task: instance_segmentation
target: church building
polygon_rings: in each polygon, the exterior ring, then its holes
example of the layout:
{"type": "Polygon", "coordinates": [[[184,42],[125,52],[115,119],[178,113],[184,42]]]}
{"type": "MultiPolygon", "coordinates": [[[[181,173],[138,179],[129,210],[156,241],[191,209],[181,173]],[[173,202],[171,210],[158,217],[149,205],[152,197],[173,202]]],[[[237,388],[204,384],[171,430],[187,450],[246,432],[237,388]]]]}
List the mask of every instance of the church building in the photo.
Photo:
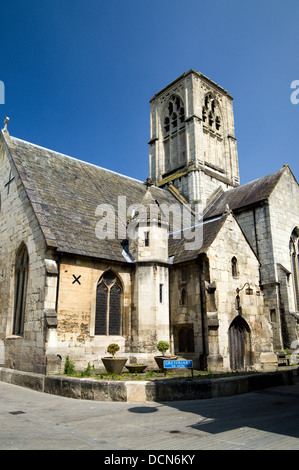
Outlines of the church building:
{"type": "Polygon", "coordinates": [[[289,347],[299,336],[299,186],[291,170],[286,164],[277,172],[240,186],[237,146],[234,128],[233,98],[226,90],[199,72],[190,69],[150,99],[149,177],[143,182],[10,136],[7,117],[0,138],[0,366],[45,374],[62,373],[67,355],[75,364],[76,370],[83,370],[90,364],[96,368],[102,367],[101,357],[106,356],[109,343],[117,343],[120,347],[119,355],[127,357],[129,362],[140,362],[155,367],[156,345],[161,339],[170,343],[170,353],[182,359],[192,359],[196,368],[218,371],[241,370],[275,370],[277,366],[276,351],[289,347]]]}

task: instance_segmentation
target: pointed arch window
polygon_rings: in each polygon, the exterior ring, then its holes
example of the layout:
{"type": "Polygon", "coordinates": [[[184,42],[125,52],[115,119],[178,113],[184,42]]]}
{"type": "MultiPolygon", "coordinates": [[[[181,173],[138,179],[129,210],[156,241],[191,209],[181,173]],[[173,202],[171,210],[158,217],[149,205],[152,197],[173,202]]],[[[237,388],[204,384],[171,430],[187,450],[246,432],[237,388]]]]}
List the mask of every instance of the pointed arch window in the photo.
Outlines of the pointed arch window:
{"type": "Polygon", "coordinates": [[[95,335],[122,335],[122,287],[119,278],[111,271],[107,271],[102,276],[99,281],[97,286],[96,297],[95,333],[95,335]]]}
{"type": "Polygon", "coordinates": [[[291,268],[292,272],[293,282],[295,306],[296,310],[299,310],[299,230],[297,227],[292,233],[289,246],[290,248],[291,264],[291,268]]]}
{"type": "Polygon", "coordinates": [[[183,103],[181,98],[176,95],[172,95],[169,100],[164,119],[164,134],[168,134],[170,132],[176,132],[177,130],[185,127],[185,112],[183,103]]]}
{"type": "Polygon", "coordinates": [[[208,93],[205,97],[204,102],[204,104],[202,108],[202,119],[205,124],[208,124],[210,129],[216,129],[219,133],[221,130],[221,119],[218,105],[215,98],[212,93],[208,93]]]}
{"type": "Polygon", "coordinates": [[[15,269],[15,287],[14,310],[13,329],[12,334],[22,336],[24,332],[25,312],[26,305],[27,287],[28,279],[29,261],[29,257],[27,249],[25,245],[22,245],[18,251],[16,258],[15,269]]]}
{"type": "Polygon", "coordinates": [[[238,277],[238,267],[237,258],[234,256],[231,261],[232,276],[234,277],[238,277]]]}
{"type": "Polygon", "coordinates": [[[164,134],[164,170],[166,173],[164,176],[170,171],[172,171],[185,164],[186,150],[185,121],[185,110],[183,101],[179,96],[174,94],[170,98],[164,112],[163,128],[164,134]]]}
{"type": "Polygon", "coordinates": [[[186,306],[186,290],[183,288],[181,291],[181,304],[182,306],[186,306]]]}

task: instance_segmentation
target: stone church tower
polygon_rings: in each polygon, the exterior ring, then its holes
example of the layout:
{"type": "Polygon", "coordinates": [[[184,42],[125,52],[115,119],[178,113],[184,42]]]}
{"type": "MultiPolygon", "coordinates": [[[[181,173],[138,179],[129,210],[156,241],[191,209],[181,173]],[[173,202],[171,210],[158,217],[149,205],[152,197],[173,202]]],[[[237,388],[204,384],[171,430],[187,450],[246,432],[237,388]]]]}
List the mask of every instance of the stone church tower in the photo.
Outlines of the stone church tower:
{"type": "Polygon", "coordinates": [[[233,188],[239,185],[239,174],[237,148],[234,130],[234,122],[232,98],[227,91],[200,73],[191,69],[155,95],[150,101],[149,175],[158,187],[166,188],[172,184],[177,188],[190,204],[198,203],[205,207],[210,197],[215,195],[220,188],[224,190],[233,188]]]}

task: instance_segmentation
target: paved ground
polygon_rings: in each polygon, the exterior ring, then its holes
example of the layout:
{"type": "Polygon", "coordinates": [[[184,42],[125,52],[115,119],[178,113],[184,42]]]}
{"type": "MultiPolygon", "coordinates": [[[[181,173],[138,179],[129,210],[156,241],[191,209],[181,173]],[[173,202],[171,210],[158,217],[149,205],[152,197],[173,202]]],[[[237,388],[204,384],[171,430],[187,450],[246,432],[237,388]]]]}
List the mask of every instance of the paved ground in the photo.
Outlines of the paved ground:
{"type": "Polygon", "coordinates": [[[137,404],[131,403],[82,401],[38,392],[6,383],[0,382],[0,450],[102,450],[110,457],[113,451],[132,450],[183,450],[185,454],[192,450],[236,450],[240,449],[299,450],[299,383],[289,386],[277,387],[237,396],[216,399],[137,404]]]}

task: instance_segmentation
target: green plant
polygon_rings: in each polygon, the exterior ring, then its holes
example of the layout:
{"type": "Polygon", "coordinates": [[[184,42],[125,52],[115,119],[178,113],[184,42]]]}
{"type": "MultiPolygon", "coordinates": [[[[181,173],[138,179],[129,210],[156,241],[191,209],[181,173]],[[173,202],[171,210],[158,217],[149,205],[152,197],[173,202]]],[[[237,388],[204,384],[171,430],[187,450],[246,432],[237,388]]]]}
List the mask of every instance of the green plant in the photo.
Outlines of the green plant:
{"type": "Polygon", "coordinates": [[[119,345],[115,343],[111,343],[107,348],[107,352],[110,354],[114,357],[117,351],[121,350],[120,349],[119,345]]]}
{"type": "Polygon", "coordinates": [[[67,375],[73,375],[77,372],[75,372],[75,368],[74,363],[70,361],[69,355],[67,355],[64,369],[64,373],[67,375]]]}
{"type": "Polygon", "coordinates": [[[168,342],[164,341],[162,341],[162,340],[158,342],[157,347],[158,351],[161,352],[162,356],[164,355],[167,350],[168,350],[170,346],[168,342]]]}
{"type": "Polygon", "coordinates": [[[80,373],[80,376],[90,376],[91,374],[91,366],[89,362],[88,365],[86,369],[80,373]]]}
{"type": "Polygon", "coordinates": [[[154,371],[153,370],[149,370],[146,374],[147,375],[144,377],[149,378],[153,377],[154,373],[154,371]]]}

